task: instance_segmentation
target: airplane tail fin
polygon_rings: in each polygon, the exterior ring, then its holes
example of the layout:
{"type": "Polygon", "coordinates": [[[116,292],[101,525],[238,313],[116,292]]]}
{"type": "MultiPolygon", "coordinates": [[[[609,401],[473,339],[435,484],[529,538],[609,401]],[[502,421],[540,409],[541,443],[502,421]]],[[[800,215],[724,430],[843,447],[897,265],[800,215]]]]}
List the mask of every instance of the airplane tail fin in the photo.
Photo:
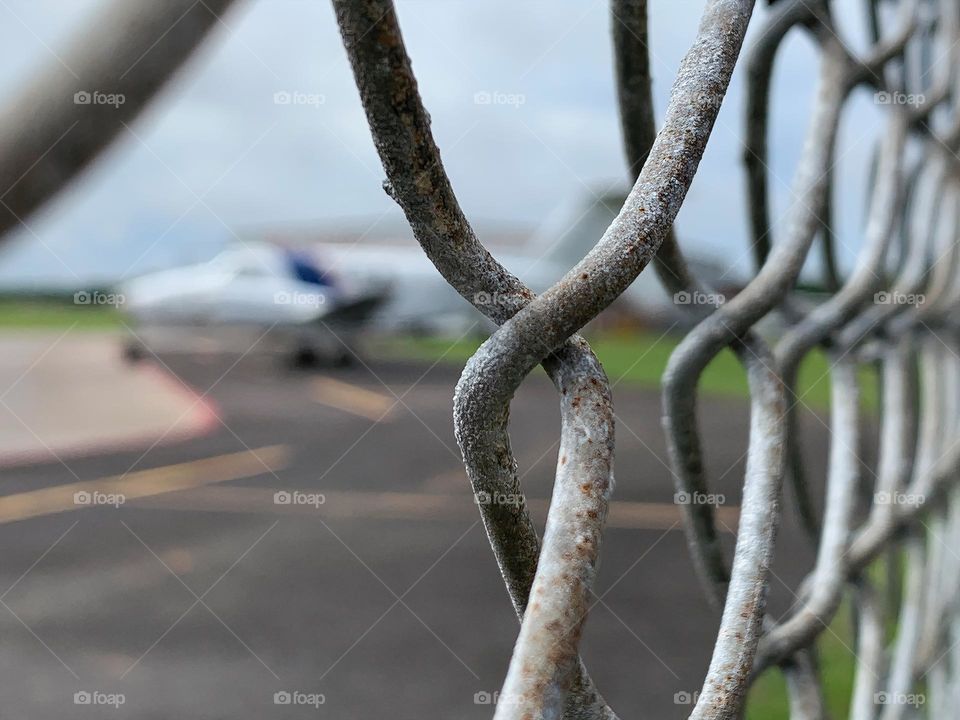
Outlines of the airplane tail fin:
{"type": "Polygon", "coordinates": [[[586,255],[600,239],[607,228],[619,212],[626,198],[626,191],[615,189],[583,195],[572,201],[564,203],[553,212],[534,234],[531,244],[535,254],[544,260],[566,268],[572,267],[586,255]]]}

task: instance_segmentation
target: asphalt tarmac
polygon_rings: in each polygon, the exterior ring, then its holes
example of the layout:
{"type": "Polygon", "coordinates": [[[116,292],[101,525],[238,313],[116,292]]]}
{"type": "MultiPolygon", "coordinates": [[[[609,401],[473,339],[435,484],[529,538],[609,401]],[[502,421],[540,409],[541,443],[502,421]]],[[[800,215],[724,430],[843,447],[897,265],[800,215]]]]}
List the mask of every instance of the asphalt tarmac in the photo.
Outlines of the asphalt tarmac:
{"type": "MultiPolygon", "coordinates": [[[[218,414],[206,434],[177,441],[118,448],[6,468],[0,477],[0,675],[3,679],[4,718],[347,718],[490,718],[494,693],[502,682],[518,628],[469,490],[451,428],[451,398],[458,368],[371,360],[350,368],[309,372],[286,369],[272,357],[169,356],[152,361],[218,414]]],[[[693,575],[666,462],[658,393],[617,384],[616,487],[594,604],[586,626],[581,652],[598,686],[622,717],[683,718],[704,677],[718,624],[693,575]]],[[[542,523],[556,460],[559,420],[554,390],[540,370],[522,386],[512,409],[512,437],[528,502],[542,523]]],[[[700,403],[705,451],[714,492],[722,496],[722,525],[734,530],[744,466],[749,405],[741,399],[704,398],[700,403]]],[[[787,508],[771,584],[773,612],[782,613],[813,558],[787,508]]],[[[814,477],[823,476],[827,429],[813,416],[804,419],[814,477]]]]}

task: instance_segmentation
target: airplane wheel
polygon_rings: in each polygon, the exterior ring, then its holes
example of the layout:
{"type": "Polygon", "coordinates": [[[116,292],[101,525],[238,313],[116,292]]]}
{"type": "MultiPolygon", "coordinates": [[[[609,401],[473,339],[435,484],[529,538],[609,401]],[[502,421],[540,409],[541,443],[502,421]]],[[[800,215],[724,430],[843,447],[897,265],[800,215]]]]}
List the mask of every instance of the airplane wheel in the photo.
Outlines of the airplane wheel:
{"type": "Polygon", "coordinates": [[[301,346],[295,350],[291,359],[293,367],[300,369],[309,369],[316,368],[320,363],[320,357],[314,348],[307,346],[301,346]]]}
{"type": "Polygon", "coordinates": [[[349,351],[343,350],[334,357],[333,363],[335,367],[341,368],[345,368],[353,366],[355,362],[354,356],[349,351]]]}
{"type": "Polygon", "coordinates": [[[140,343],[135,341],[124,343],[122,350],[122,359],[129,364],[136,364],[143,361],[146,358],[147,354],[146,348],[140,343]]]}

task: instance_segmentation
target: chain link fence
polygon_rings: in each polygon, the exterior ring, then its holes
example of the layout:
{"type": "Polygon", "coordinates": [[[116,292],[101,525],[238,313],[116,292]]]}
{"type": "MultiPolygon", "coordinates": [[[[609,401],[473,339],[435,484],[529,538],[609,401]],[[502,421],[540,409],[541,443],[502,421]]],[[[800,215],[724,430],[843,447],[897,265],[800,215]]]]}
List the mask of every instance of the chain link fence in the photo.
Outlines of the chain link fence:
{"type": "MultiPolygon", "coordinates": [[[[846,600],[855,612],[857,663],[850,718],[948,717],[960,698],[960,623],[955,600],[960,586],[960,495],[951,487],[960,459],[956,441],[960,365],[957,329],[951,313],[960,299],[955,238],[960,220],[957,190],[960,117],[955,108],[959,5],[953,0],[866,0],[870,46],[859,53],[844,43],[830,3],[820,0],[778,0],[745,56],[748,90],[744,151],[756,274],[729,303],[688,305],[698,322],[672,355],[663,380],[664,423],[677,492],[708,495],[710,486],[697,429],[697,382],[706,365],[724,348],[734,349],[749,378],[752,416],[740,523],[733,558],[724,557],[710,504],[683,504],[690,551],[720,621],[715,650],[691,718],[739,718],[753,679],[776,667],[786,676],[792,718],[827,717],[815,643],[846,600]],[[808,33],[819,53],[818,86],[786,216],[772,221],[769,201],[768,124],[774,60],[790,31],[808,33]],[[849,202],[834,182],[839,126],[855,90],[866,88],[886,113],[885,129],[874,156],[869,203],[855,265],[845,277],[838,270],[832,203],[849,202]],[[804,465],[798,415],[805,406],[796,382],[801,361],[818,348],[830,357],[830,453],[821,515],[804,465]],[[765,615],[765,599],[785,481],[817,556],[790,612],[778,622],[765,615]],[[830,296],[816,303],[794,290],[816,241],[822,245],[822,282],[830,296]],[[882,401],[877,424],[863,420],[857,370],[877,367],[882,401]],[[880,456],[874,469],[858,456],[863,436],[878,430],[880,456]],[[772,312],[781,317],[786,330],[773,339],[755,329],[772,312]]],[[[466,365],[454,398],[457,436],[474,492],[521,494],[507,429],[510,400],[523,378],[542,362],[559,393],[562,427],[555,487],[543,540],[539,540],[524,506],[481,505],[484,523],[522,626],[495,714],[495,718],[614,718],[577,655],[613,482],[613,420],[609,385],[588,344],[575,333],[617,298],[651,261],[669,293],[711,293],[689,270],[671,228],[703,153],[738,58],[755,3],[744,0],[709,0],[696,39],[680,67],[662,128],[656,132],[651,92],[646,0],[613,0],[611,7],[621,116],[633,187],[618,217],[580,263],[537,298],[485,250],[460,209],[435,144],[391,2],[333,0],[375,142],[387,174],[386,190],[401,205],[425,253],[466,300],[494,292],[507,302],[477,307],[500,326],[466,365]]]]}
{"type": "MultiPolygon", "coordinates": [[[[678,71],[661,129],[655,127],[647,43],[647,0],[611,0],[611,16],[624,144],[633,187],[621,211],[591,251],[555,285],[537,297],[485,250],[462,211],[442,165],[391,0],[332,0],[390,193],[402,208],[422,248],[449,284],[500,327],[468,363],[455,392],[455,431],[475,494],[521,498],[517,503],[479,503],[483,521],[521,626],[495,718],[615,718],[578,655],[613,484],[614,426],[610,384],[588,344],[575,333],[612,303],[651,262],[669,293],[712,293],[689,269],[671,228],[700,162],[735,66],[743,62],[748,82],[744,152],[755,275],[729,302],[687,304],[697,323],[673,353],[663,380],[664,425],[677,492],[709,494],[711,486],[697,430],[697,380],[710,361],[728,347],[738,355],[750,382],[751,422],[739,528],[733,558],[724,557],[711,504],[682,504],[690,550],[719,622],[716,646],[691,718],[740,718],[751,682],[776,668],[786,676],[792,718],[827,717],[815,643],[845,602],[855,611],[856,676],[849,717],[861,720],[954,716],[960,703],[960,493],[957,489],[960,334],[953,311],[960,305],[957,238],[960,227],[960,112],[957,107],[960,4],[955,0],[864,0],[871,42],[865,51],[851,50],[827,0],[774,0],[742,61],[741,49],[754,9],[753,0],[706,0],[699,30],[678,71]],[[808,34],[818,51],[818,85],[786,215],[771,219],[767,139],[774,60],[791,31],[808,34]],[[539,538],[524,504],[508,432],[509,407],[518,385],[541,363],[557,388],[562,424],[555,486],[544,537],[539,538]],[[866,88],[887,116],[872,168],[870,198],[855,264],[846,276],[839,271],[833,231],[834,204],[850,202],[834,181],[840,124],[856,90],[866,88]],[[803,359],[820,348],[831,358],[830,452],[823,502],[816,502],[802,452],[798,371],[803,359]],[[791,611],[777,622],[764,614],[768,576],[783,504],[797,508],[817,557],[791,611]],[[818,241],[827,298],[815,303],[795,291],[801,270],[818,241]],[[876,368],[881,400],[877,422],[863,420],[858,369],[876,368]],[[858,456],[861,439],[876,432],[880,451],[875,468],[858,456]],[[775,337],[757,331],[758,323],[775,313],[786,329],[775,337]]],[[[112,140],[123,124],[104,119],[132,120],[231,4],[230,0],[121,0],[106,11],[102,35],[71,50],[70,63],[91,86],[125,99],[99,116],[94,106],[75,133],[77,88],[41,78],[0,122],[1,173],[12,189],[2,201],[0,232],[16,225],[58,191],[112,140]],[[155,27],[171,27],[156,42],[155,27]]]]}

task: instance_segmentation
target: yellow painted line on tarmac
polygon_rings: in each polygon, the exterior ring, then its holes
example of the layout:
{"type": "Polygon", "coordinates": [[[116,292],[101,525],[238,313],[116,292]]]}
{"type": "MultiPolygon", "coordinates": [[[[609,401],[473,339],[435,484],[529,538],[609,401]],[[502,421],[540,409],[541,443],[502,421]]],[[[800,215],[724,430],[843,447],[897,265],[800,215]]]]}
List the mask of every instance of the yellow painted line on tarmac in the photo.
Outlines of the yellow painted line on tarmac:
{"type": "Polygon", "coordinates": [[[0,497],[0,524],[92,507],[102,504],[125,504],[132,500],[275,472],[284,468],[289,463],[290,451],[288,445],[274,445],[160,467],[135,471],[121,475],[39,489],[0,497]]]}
{"type": "MultiPolygon", "coordinates": [[[[312,489],[300,491],[304,502],[277,502],[274,488],[228,487],[207,487],[161,496],[153,496],[137,502],[137,506],[168,510],[294,515],[325,519],[392,520],[462,520],[480,517],[470,496],[462,495],[405,492],[341,491],[312,489]]],[[[681,510],[676,504],[627,501],[615,501],[611,505],[606,527],[622,529],[645,530],[679,530],[682,526],[681,510]]],[[[718,524],[722,531],[735,532],[739,518],[739,507],[721,506],[716,509],[718,524]]],[[[539,521],[545,517],[550,501],[537,498],[527,502],[532,515],[539,521]]]]}
{"type": "Polygon", "coordinates": [[[397,401],[394,397],[352,384],[327,377],[320,377],[313,380],[312,385],[312,397],[314,401],[327,406],[377,422],[388,420],[397,401]]]}

